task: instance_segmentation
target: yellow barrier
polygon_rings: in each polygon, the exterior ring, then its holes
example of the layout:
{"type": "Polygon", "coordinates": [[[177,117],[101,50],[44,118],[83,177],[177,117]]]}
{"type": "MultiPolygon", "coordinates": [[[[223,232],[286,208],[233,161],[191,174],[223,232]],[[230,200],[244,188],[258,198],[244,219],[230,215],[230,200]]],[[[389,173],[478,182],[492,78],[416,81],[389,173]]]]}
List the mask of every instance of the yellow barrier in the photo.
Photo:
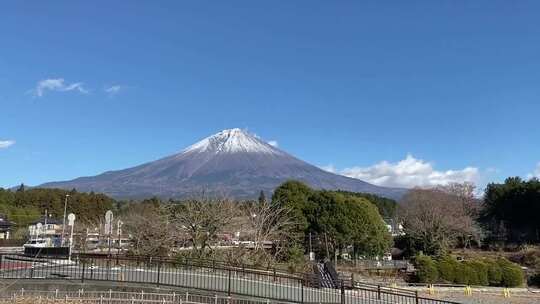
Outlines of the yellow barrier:
{"type": "Polygon", "coordinates": [[[508,288],[504,288],[503,291],[503,295],[505,298],[509,298],[511,296],[510,291],[508,288]]]}
{"type": "Polygon", "coordinates": [[[464,294],[467,296],[471,296],[472,294],[472,288],[470,286],[466,286],[464,290],[464,294]]]}

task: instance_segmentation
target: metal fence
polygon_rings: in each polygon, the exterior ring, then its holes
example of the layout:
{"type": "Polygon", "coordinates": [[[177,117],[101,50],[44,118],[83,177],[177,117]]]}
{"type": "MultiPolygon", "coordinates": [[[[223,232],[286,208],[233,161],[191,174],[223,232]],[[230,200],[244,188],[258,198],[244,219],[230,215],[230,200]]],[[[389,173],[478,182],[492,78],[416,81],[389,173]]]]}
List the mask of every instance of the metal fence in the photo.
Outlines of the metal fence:
{"type": "Polygon", "coordinates": [[[173,303],[180,304],[273,304],[278,303],[265,300],[250,299],[234,297],[214,295],[204,295],[191,293],[187,292],[183,293],[169,293],[135,292],[123,292],[110,290],[106,291],[86,291],[83,289],[76,291],[48,291],[26,290],[22,289],[11,294],[7,297],[1,298],[4,302],[12,303],[16,303],[20,302],[25,303],[82,303],[109,304],[123,304],[127,303],[136,304],[144,303],[153,304],[169,304],[173,303]]]}
{"type": "Polygon", "coordinates": [[[381,303],[422,304],[456,303],[419,296],[417,291],[364,284],[348,281],[340,280],[335,288],[319,288],[323,285],[315,275],[290,275],[257,269],[250,269],[220,265],[208,265],[208,263],[194,263],[188,260],[179,261],[166,259],[146,258],[79,256],[72,261],[53,259],[33,259],[16,256],[2,256],[0,264],[0,279],[62,279],[86,281],[110,281],[149,284],[157,286],[167,286],[206,291],[223,294],[260,298],[289,303],[346,304],[381,303]]]}
{"type": "Polygon", "coordinates": [[[390,270],[394,269],[396,270],[407,269],[410,265],[409,261],[403,260],[342,260],[337,262],[338,266],[353,267],[368,270],[390,270]]]}

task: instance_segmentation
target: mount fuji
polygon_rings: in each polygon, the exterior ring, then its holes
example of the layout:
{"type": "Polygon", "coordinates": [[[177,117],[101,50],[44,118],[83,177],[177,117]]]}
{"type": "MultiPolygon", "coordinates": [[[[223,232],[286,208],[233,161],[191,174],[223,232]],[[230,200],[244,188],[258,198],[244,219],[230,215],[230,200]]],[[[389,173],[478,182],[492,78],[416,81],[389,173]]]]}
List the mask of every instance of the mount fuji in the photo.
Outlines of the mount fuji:
{"type": "Polygon", "coordinates": [[[267,143],[256,136],[240,129],[229,129],[210,136],[188,147],[179,153],[151,162],[123,170],[109,171],[96,176],[78,178],[68,181],[46,183],[38,187],[49,188],[75,189],[85,192],[91,191],[104,193],[116,198],[142,198],[154,196],[165,198],[182,198],[200,195],[203,191],[207,194],[224,195],[241,199],[256,198],[261,190],[269,194],[282,182],[293,179],[301,181],[317,189],[341,190],[370,193],[390,198],[398,199],[405,193],[406,189],[380,187],[360,180],[330,173],[303,161],[267,143]]]}

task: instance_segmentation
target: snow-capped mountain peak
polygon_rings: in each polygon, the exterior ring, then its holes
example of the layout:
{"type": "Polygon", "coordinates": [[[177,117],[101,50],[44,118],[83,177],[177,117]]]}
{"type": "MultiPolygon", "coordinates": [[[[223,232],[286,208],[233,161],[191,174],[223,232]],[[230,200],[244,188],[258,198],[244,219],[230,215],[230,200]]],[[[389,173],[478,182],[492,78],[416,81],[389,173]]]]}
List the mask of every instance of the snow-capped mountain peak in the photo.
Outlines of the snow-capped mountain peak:
{"type": "Polygon", "coordinates": [[[182,154],[199,152],[222,153],[236,153],[241,152],[270,154],[283,155],[283,152],[260,139],[259,137],[244,130],[237,128],[232,129],[227,129],[208,137],[184,149],[182,154]]]}

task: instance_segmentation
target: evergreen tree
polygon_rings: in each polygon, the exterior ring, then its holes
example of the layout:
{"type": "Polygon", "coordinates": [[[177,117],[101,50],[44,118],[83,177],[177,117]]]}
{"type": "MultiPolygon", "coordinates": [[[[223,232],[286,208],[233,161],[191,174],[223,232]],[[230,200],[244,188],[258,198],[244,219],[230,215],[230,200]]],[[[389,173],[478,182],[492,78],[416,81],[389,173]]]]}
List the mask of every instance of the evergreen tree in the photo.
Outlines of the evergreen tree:
{"type": "Polygon", "coordinates": [[[266,198],[263,190],[261,190],[260,193],[258,200],[259,203],[262,204],[266,202],[266,198]]]}

